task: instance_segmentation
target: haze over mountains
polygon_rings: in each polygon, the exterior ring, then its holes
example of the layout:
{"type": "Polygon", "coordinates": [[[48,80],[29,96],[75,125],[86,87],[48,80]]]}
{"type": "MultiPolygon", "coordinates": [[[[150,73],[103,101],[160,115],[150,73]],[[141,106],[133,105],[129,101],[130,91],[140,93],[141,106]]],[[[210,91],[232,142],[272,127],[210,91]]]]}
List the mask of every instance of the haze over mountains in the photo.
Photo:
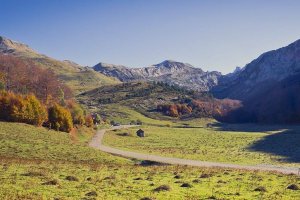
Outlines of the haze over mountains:
{"type": "Polygon", "coordinates": [[[224,75],[216,71],[210,72],[206,72],[201,69],[186,63],[168,60],[147,67],[133,68],[117,65],[101,63],[96,64],[93,68],[81,66],[71,61],[59,61],[44,55],[40,54],[24,44],[2,37],[0,37],[0,55],[9,55],[29,60],[42,67],[50,68],[65,82],[79,93],[105,85],[121,82],[142,81],[148,81],[161,82],[182,87],[190,90],[211,92],[216,98],[228,98],[242,100],[244,106],[238,115],[243,115],[246,121],[282,121],[286,122],[297,121],[299,116],[300,110],[299,101],[300,103],[300,40],[296,41],[288,46],[267,52],[263,54],[242,68],[238,68],[232,73],[224,75]]]}

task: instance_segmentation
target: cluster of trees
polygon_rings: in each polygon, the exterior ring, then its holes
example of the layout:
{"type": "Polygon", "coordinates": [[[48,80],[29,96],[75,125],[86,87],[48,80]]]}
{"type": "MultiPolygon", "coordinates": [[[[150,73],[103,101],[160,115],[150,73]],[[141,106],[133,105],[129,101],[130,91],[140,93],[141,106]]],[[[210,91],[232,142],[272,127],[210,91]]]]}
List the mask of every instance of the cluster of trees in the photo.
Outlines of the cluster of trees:
{"type": "Polygon", "coordinates": [[[166,115],[173,117],[179,117],[183,115],[187,115],[192,113],[193,109],[189,105],[183,104],[167,104],[163,105],[158,105],[157,107],[157,111],[162,112],[166,115]]]}
{"type": "Polygon", "coordinates": [[[8,91],[12,91],[19,94],[26,94],[33,93],[41,101],[46,105],[50,104],[67,99],[72,98],[72,93],[71,89],[61,82],[57,77],[53,71],[49,69],[45,69],[39,66],[37,66],[33,63],[29,61],[26,61],[16,57],[7,55],[0,55],[0,89],[4,89],[8,91]]]}
{"type": "Polygon", "coordinates": [[[41,126],[47,119],[48,118],[47,113],[45,106],[41,104],[39,100],[32,94],[24,96],[22,95],[15,94],[12,92],[0,91],[0,120],[5,121],[9,121],[26,123],[41,126]]]}
{"type": "Polygon", "coordinates": [[[212,99],[207,101],[199,100],[193,100],[190,104],[191,108],[192,106],[194,110],[193,116],[198,117],[213,117],[217,119],[219,119],[223,117],[229,115],[227,114],[241,107],[242,106],[240,101],[236,100],[226,99],[218,100],[220,99],[212,99]]]}
{"type": "Polygon", "coordinates": [[[38,126],[46,126],[52,129],[69,132],[73,129],[74,125],[85,125],[89,127],[93,126],[94,123],[100,123],[101,117],[96,114],[92,116],[86,113],[84,109],[72,99],[73,95],[71,89],[61,82],[52,70],[39,67],[30,62],[12,56],[0,55],[0,120],[5,121],[18,122],[30,124],[38,126]]]}
{"type": "MultiPolygon", "coordinates": [[[[70,132],[73,128],[74,125],[85,125],[89,127],[93,126],[94,122],[94,119],[91,115],[87,115],[80,105],[71,100],[66,101],[65,107],[57,103],[48,106],[42,103],[34,94],[24,95],[6,91],[2,90],[0,93],[0,120],[5,121],[26,123],[38,126],[45,126],[59,131],[70,132]]],[[[99,116],[95,118],[99,123],[101,119],[99,116]]]]}
{"type": "Polygon", "coordinates": [[[240,101],[228,99],[219,100],[217,99],[211,99],[209,100],[192,100],[188,102],[190,103],[167,104],[157,106],[157,111],[164,113],[164,114],[172,117],[176,117],[187,116],[200,118],[201,117],[212,117],[220,119],[220,118],[225,116],[229,113],[241,107],[241,105],[240,101]]]}

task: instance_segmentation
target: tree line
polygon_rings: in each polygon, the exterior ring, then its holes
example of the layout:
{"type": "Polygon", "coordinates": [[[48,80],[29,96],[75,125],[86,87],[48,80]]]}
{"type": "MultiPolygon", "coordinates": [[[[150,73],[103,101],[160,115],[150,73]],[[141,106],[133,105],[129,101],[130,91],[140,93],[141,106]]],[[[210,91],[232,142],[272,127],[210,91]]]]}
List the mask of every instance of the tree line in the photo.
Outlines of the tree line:
{"type": "Polygon", "coordinates": [[[88,114],[73,98],[71,89],[59,80],[57,76],[49,69],[45,69],[35,65],[32,63],[12,56],[0,55],[0,120],[5,121],[26,123],[38,126],[43,126],[60,131],[70,132],[73,129],[74,125],[85,125],[90,127],[95,123],[99,123],[101,119],[100,116],[88,114]]]}
{"type": "Polygon", "coordinates": [[[211,98],[209,99],[205,98],[207,99],[189,100],[187,101],[183,100],[183,101],[179,103],[175,103],[159,105],[157,107],[157,111],[169,116],[178,118],[179,117],[184,117],[182,116],[199,118],[204,117],[212,117],[218,119],[220,119],[242,106],[240,101],[228,99],[218,100],[220,99],[215,99],[211,98]],[[189,102],[187,103],[181,103],[183,102],[189,102]]]}

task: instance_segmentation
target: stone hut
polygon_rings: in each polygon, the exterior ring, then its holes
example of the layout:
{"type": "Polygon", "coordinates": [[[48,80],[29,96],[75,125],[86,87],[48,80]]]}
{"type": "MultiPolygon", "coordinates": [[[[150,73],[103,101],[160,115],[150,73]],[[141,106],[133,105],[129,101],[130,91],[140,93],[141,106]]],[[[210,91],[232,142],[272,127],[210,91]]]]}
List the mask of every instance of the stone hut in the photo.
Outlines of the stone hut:
{"type": "Polygon", "coordinates": [[[144,131],[141,129],[140,129],[136,132],[137,136],[141,137],[145,137],[144,131]]]}

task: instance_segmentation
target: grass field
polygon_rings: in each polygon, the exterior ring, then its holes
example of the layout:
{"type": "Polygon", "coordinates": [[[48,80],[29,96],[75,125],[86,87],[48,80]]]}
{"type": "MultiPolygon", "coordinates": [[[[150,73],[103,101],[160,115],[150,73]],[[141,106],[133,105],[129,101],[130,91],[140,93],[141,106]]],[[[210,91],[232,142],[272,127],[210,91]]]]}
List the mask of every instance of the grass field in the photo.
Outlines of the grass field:
{"type": "Polygon", "coordinates": [[[126,106],[121,105],[117,104],[112,104],[114,105],[107,105],[99,107],[95,107],[94,109],[89,109],[93,112],[100,112],[103,117],[104,115],[107,119],[116,121],[117,122],[124,124],[128,124],[133,120],[140,120],[145,124],[151,125],[158,126],[162,125],[165,126],[169,124],[174,124],[171,120],[171,118],[165,119],[155,119],[147,117],[144,115],[126,106]]]}
{"type": "Polygon", "coordinates": [[[134,128],[127,130],[110,131],[105,135],[104,144],[122,149],[130,150],[138,152],[144,152],[152,154],[174,157],[208,161],[212,161],[228,163],[247,164],[272,164],[281,165],[300,166],[300,160],[299,156],[300,148],[300,128],[296,126],[285,127],[277,126],[249,125],[250,124],[240,125],[221,125],[224,127],[208,127],[204,124],[210,121],[205,119],[201,124],[199,121],[185,122],[186,128],[180,127],[175,122],[173,127],[144,126],[140,127],[146,132],[146,138],[138,138],[135,133],[138,128],[134,128]],[[129,132],[130,136],[122,136],[122,132],[129,132]],[[197,128],[187,128],[198,124],[197,128]],[[286,130],[294,130],[290,133],[286,130]]]}
{"type": "Polygon", "coordinates": [[[0,122],[0,157],[11,158],[17,158],[43,160],[49,161],[50,160],[63,161],[78,162],[110,163],[127,162],[127,160],[112,156],[93,149],[88,147],[84,144],[88,137],[87,135],[85,139],[81,138],[82,142],[71,140],[70,134],[49,130],[42,127],[34,127],[30,125],[13,123],[0,122]]]}
{"type": "Polygon", "coordinates": [[[300,195],[299,191],[285,189],[291,184],[299,183],[299,179],[295,176],[285,176],[278,174],[272,174],[268,173],[199,168],[168,166],[157,166],[147,167],[128,165],[73,165],[66,163],[58,163],[41,162],[37,164],[33,162],[27,161],[21,164],[9,161],[1,160],[0,168],[0,198],[9,200],[16,199],[101,199],[105,200],[116,199],[141,199],[147,197],[150,199],[251,199],[298,199],[300,195]],[[161,185],[166,185],[166,191],[156,191],[161,185]],[[188,187],[182,187],[184,183],[188,187]]]}
{"type": "Polygon", "coordinates": [[[23,124],[0,122],[0,199],[8,200],[21,199],[126,199],[167,199],[293,199],[300,199],[300,190],[285,189],[292,184],[300,185],[300,178],[294,175],[284,175],[265,172],[259,172],[239,170],[231,170],[212,168],[199,168],[180,166],[161,166],[157,165],[149,166],[143,166],[137,161],[133,161],[117,157],[89,148],[85,144],[92,134],[91,130],[82,130],[77,133],[77,141],[72,139],[71,135],[65,133],[52,131],[23,124]],[[83,134],[87,131],[88,135],[83,134]]]}

